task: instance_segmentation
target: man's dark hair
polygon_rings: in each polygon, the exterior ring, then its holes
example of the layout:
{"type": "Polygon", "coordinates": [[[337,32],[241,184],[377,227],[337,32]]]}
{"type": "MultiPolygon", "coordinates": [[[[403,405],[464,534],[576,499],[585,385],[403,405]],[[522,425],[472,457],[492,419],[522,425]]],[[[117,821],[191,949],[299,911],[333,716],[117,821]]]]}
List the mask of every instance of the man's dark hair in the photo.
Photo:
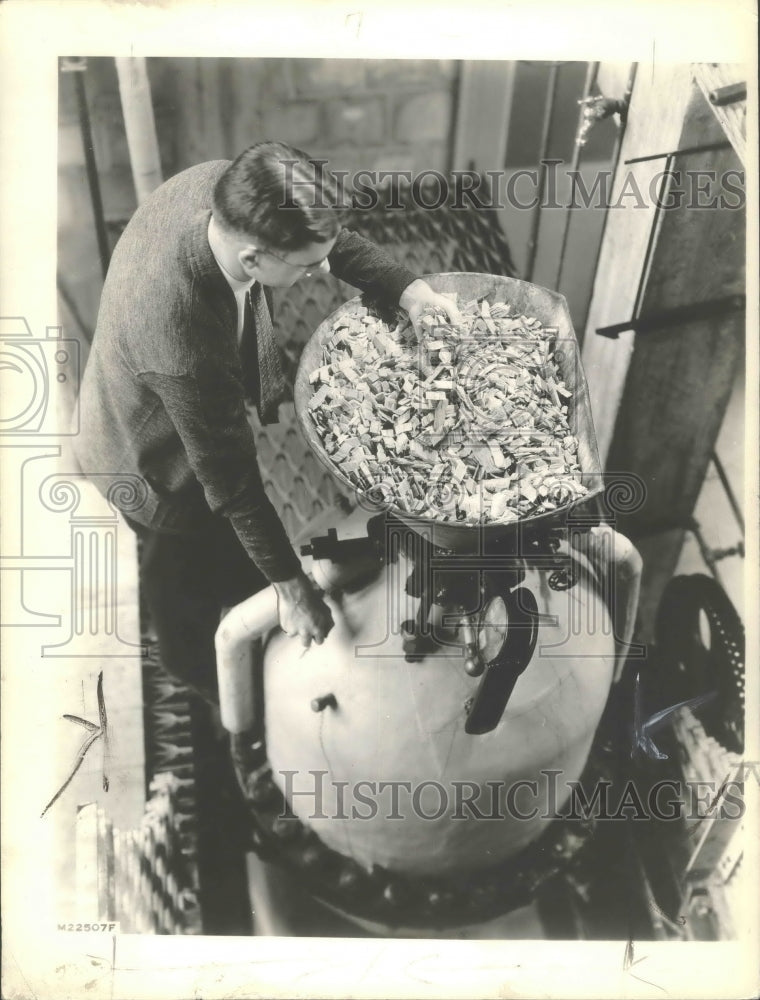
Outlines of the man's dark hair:
{"type": "Polygon", "coordinates": [[[335,179],[316,161],[300,150],[281,142],[266,141],[251,146],[238,156],[218,180],[213,195],[213,214],[224,229],[261,241],[265,247],[286,251],[298,249],[311,243],[328,241],[337,235],[340,226],[335,179]]]}

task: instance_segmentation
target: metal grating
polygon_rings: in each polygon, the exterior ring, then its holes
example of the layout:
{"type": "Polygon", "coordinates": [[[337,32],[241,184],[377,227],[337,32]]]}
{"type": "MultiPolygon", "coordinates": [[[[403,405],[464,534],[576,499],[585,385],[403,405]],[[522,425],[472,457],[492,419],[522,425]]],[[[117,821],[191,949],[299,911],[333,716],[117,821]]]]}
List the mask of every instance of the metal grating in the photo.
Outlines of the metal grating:
{"type": "Polygon", "coordinates": [[[77,816],[76,851],[77,902],[81,912],[97,916],[98,921],[116,921],[123,933],[201,934],[201,925],[196,871],[185,855],[178,832],[177,797],[181,783],[171,774],[165,773],[153,779],[142,822],[138,828],[125,830],[114,827],[102,808],[93,802],[80,807],[77,816]]]}
{"type": "Polygon", "coordinates": [[[254,418],[253,425],[262,477],[267,495],[278,513],[291,539],[299,535],[306,524],[324,510],[339,507],[345,508],[350,500],[336,481],[319,463],[300,432],[293,403],[281,404],[278,424],[262,428],[254,418]]]}

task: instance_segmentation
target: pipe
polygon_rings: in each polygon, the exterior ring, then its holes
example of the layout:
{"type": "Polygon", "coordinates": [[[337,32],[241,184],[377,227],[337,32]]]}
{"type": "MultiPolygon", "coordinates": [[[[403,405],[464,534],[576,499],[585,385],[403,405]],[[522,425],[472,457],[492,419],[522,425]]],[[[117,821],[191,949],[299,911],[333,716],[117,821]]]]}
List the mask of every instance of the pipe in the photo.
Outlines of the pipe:
{"type": "Polygon", "coordinates": [[[717,88],[709,92],[708,97],[710,103],[717,107],[722,107],[731,104],[747,100],[747,84],[742,82],[728,85],[717,88]]]}
{"type": "MultiPolygon", "coordinates": [[[[624,135],[627,126],[628,114],[625,118],[621,118],[621,126],[617,133],[610,162],[613,176],[617,173],[624,135]]],[[[593,271],[595,285],[603,244],[610,215],[609,206],[605,212],[599,241],[596,248],[593,271]]],[[[638,63],[634,63],[630,69],[624,98],[628,103],[629,109],[632,97],[638,63]]]]}
{"type": "Polygon", "coordinates": [[[215,641],[221,722],[225,729],[234,734],[244,733],[253,729],[255,718],[254,678],[253,660],[254,652],[254,640],[264,635],[277,626],[279,620],[277,594],[274,586],[269,586],[231,609],[223,619],[215,635],[215,641]]]}
{"type": "Polygon", "coordinates": [[[138,205],[161,184],[163,180],[150,87],[145,58],[117,57],[115,60],[133,178],[138,205]]]}
{"type": "Polygon", "coordinates": [[[528,247],[527,280],[532,281],[533,277],[542,209],[542,204],[546,183],[547,172],[545,163],[549,144],[551,126],[553,122],[558,83],[560,65],[555,63],[550,66],[549,80],[542,124],[542,129],[539,152],[539,183],[537,195],[537,203],[531,222],[531,232],[528,247]]]}
{"type": "Polygon", "coordinates": [[[97,166],[95,159],[90,116],[87,101],[84,79],[84,68],[74,71],[74,78],[85,163],[96,231],[96,236],[102,272],[104,279],[107,272],[110,258],[110,249],[105,220],[97,166]]]}
{"type": "MultiPolygon", "coordinates": [[[[571,209],[566,206],[563,224],[563,231],[559,255],[558,266],[554,287],[557,291],[561,291],[561,284],[568,241],[571,217],[571,209]]],[[[588,63],[586,73],[582,95],[581,105],[588,99],[591,90],[595,83],[598,72],[599,62],[594,63],[588,63]]],[[[583,146],[578,141],[576,136],[570,170],[571,186],[574,182],[573,178],[578,170],[583,146]]]]}
{"type": "MultiPolygon", "coordinates": [[[[221,723],[230,733],[239,734],[253,730],[256,717],[253,661],[255,640],[263,637],[279,624],[277,593],[271,584],[231,609],[222,620],[215,635],[215,642],[221,723]]],[[[360,581],[366,582],[370,568],[368,559],[357,559],[349,563],[341,563],[326,559],[313,560],[311,571],[316,586],[323,585],[327,595],[350,589],[360,581]]],[[[372,564],[376,573],[380,565],[375,557],[372,564]]]]}

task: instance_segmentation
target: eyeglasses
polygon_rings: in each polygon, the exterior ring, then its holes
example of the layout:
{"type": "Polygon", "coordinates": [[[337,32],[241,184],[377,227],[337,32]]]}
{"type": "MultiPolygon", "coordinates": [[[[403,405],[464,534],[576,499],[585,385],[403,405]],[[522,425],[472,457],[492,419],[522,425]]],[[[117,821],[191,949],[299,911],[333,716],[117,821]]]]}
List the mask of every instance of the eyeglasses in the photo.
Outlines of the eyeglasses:
{"type": "Polygon", "coordinates": [[[310,277],[314,271],[319,270],[324,264],[327,259],[327,256],[314,263],[300,264],[289,261],[270,249],[259,251],[274,257],[292,268],[302,270],[306,277],[310,277]]]}

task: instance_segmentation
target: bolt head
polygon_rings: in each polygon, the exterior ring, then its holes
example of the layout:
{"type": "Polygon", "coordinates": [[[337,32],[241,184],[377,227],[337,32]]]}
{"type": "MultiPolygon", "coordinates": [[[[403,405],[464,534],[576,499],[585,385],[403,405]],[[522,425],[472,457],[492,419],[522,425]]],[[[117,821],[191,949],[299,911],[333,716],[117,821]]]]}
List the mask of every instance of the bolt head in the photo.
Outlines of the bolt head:
{"type": "Polygon", "coordinates": [[[398,906],[404,903],[407,895],[402,886],[397,882],[389,882],[385,887],[383,891],[383,896],[386,901],[393,906],[398,906]]]}
{"type": "Polygon", "coordinates": [[[440,910],[451,904],[453,900],[453,897],[451,893],[444,890],[431,890],[427,896],[427,904],[433,909],[440,910]]]}
{"type": "Polygon", "coordinates": [[[305,867],[312,869],[318,866],[323,859],[324,853],[320,847],[315,844],[311,844],[302,852],[301,861],[305,867]]]}
{"type": "Polygon", "coordinates": [[[338,881],[339,888],[344,891],[350,893],[358,889],[361,880],[359,871],[353,867],[343,869],[340,875],[338,881]]]}

